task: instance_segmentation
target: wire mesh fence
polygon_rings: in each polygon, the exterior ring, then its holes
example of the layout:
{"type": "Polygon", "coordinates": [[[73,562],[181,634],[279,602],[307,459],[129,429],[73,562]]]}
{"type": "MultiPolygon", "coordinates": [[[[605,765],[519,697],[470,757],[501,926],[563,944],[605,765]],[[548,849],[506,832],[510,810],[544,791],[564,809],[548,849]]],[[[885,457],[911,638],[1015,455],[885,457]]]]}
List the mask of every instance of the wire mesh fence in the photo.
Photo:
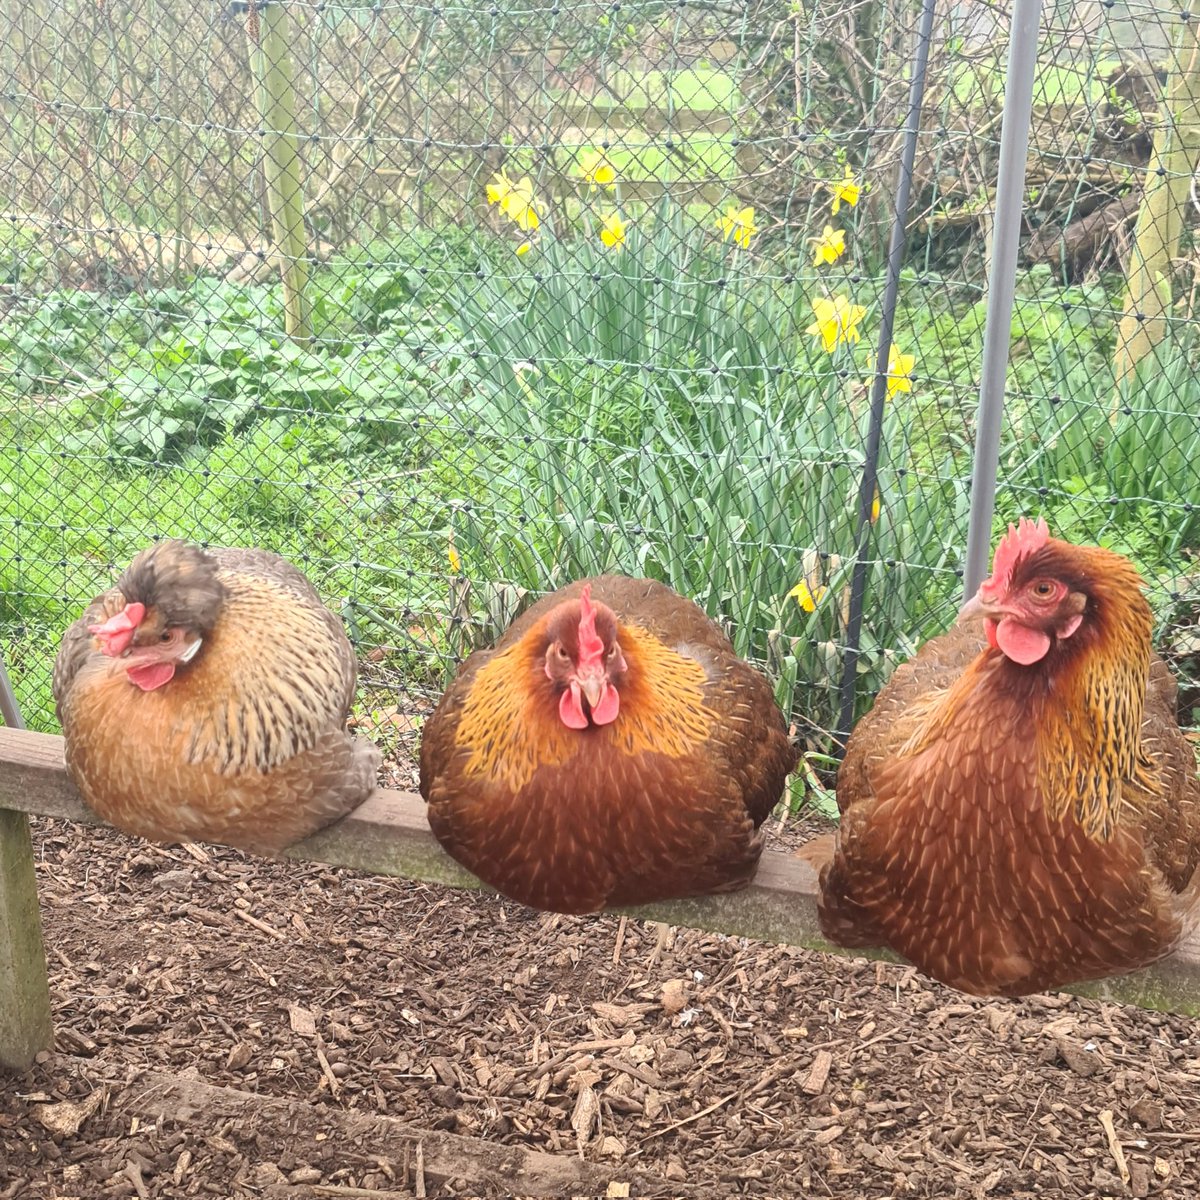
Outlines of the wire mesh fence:
{"type": "MultiPolygon", "coordinates": [[[[49,669],[61,630],[151,537],[269,547],[296,561],[345,620],[362,660],[361,726],[393,751],[405,784],[422,718],[463,653],[493,638],[530,595],[606,570],[659,577],[724,621],[740,652],[765,667],[810,749],[834,745],[846,657],[850,575],[863,536],[868,574],[855,665],[859,711],[897,663],[949,623],[959,601],[1007,46],[1008,6],[963,2],[937,6],[914,162],[907,251],[887,358],[877,483],[868,511],[859,513],[886,265],[921,5],[889,0],[833,6],[775,2],[282,3],[180,6],[154,0],[33,0],[0,13],[0,282],[0,645],[30,726],[54,728],[49,669]]],[[[1200,533],[1200,388],[1194,366],[1193,176],[1199,136],[1196,18],[1147,4],[1083,2],[1044,14],[996,520],[1043,512],[1055,533],[1130,553],[1149,580],[1162,647],[1190,680],[1200,595],[1190,561],[1200,533]]]]}

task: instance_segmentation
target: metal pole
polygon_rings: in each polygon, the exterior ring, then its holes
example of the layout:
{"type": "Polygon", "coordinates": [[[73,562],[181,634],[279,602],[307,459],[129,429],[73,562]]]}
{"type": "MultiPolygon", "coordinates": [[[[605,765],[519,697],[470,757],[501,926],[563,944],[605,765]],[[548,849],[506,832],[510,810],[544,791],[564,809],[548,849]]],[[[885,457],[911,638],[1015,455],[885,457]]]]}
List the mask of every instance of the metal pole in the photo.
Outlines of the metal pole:
{"type": "Polygon", "coordinates": [[[988,281],[987,306],[964,577],[965,596],[970,599],[988,573],[1006,379],[1016,281],[1016,263],[1023,208],[1026,167],[1037,56],[1041,0],[1014,0],[998,169],[998,180],[988,281]]]}
{"type": "Polygon", "coordinates": [[[0,655],[0,714],[6,727],[17,729],[24,729],[25,727],[9,677],[7,673],[2,655],[0,655]]]}
{"type": "Polygon", "coordinates": [[[871,514],[877,483],[889,359],[906,237],[906,226],[925,89],[928,59],[937,0],[923,0],[916,46],[894,216],[891,233],[872,392],[864,469],[859,492],[856,531],[857,550],[852,573],[843,670],[839,691],[840,705],[838,740],[843,748],[853,725],[859,651],[868,565],[867,552],[871,534],[871,514]]]}

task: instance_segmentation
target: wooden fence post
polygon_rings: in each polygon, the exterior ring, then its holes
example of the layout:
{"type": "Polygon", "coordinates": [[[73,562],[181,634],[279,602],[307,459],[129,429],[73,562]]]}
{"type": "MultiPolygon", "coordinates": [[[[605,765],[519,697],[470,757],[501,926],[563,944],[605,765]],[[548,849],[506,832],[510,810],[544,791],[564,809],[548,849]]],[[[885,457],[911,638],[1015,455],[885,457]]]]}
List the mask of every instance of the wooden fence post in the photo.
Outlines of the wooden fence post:
{"type": "MultiPolygon", "coordinates": [[[[0,807],[0,1069],[27,1070],[39,1051],[51,1048],[53,1037],[47,967],[43,945],[29,819],[25,813],[0,807]]],[[[4,663],[0,657],[0,723],[16,730],[25,728],[4,663]]]]}
{"type": "MultiPolygon", "coordinates": [[[[1117,386],[1132,376],[1139,362],[1163,340],[1167,333],[1173,306],[1172,282],[1182,236],[1189,215],[1194,173],[1200,161],[1200,21],[1185,19],[1179,24],[1148,168],[1129,261],[1124,315],[1119,325],[1116,355],[1117,386]]],[[[1109,420],[1115,423],[1121,401],[1119,391],[1113,400],[1109,420]]]]}
{"type": "Polygon", "coordinates": [[[51,1047],[53,1039],[46,963],[42,939],[29,821],[26,814],[0,808],[0,1068],[23,1070],[31,1065],[37,1052],[51,1047]]]}
{"type": "Polygon", "coordinates": [[[288,33],[287,13],[279,0],[269,0],[265,5],[251,4],[247,17],[247,31],[251,46],[250,65],[255,84],[263,139],[264,171],[267,196],[283,287],[286,333],[301,345],[312,338],[312,309],[306,290],[308,282],[307,244],[296,110],[294,67],[288,33]]]}

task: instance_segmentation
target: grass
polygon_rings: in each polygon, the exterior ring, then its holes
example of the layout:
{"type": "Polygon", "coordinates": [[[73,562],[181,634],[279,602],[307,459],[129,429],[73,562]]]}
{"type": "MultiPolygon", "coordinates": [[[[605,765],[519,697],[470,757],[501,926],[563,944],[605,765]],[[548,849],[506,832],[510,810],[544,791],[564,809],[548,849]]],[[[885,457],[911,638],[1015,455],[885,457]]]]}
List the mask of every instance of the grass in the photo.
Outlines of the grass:
{"type": "Polygon", "coordinates": [[[682,182],[686,181],[735,180],[739,173],[736,152],[738,143],[736,135],[688,133],[675,153],[670,153],[656,145],[625,146],[618,143],[605,152],[607,157],[622,178],[640,181],[682,182]]]}
{"type": "MultiPolygon", "coordinates": [[[[371,478],[346,465],[321,461],[312,451],[329,436],[322,422],[263,423],[243,436],[227,436],[183,463],[131,466],[110,457],[61,450],[60,423],[11,429],[0,454],[0,520],[10,552],[0,559],[0,629],[6,658],[31,725],[45,728],[50,718],[49,668],[59,635],[88,599],[110,585],[116,572],[154,535],[172,534],[220,545],[258,545],[285,555],[304,569],[335,608],[354,619],[364,650],[383,640],[394,644],[393,628],[405,626],[404,613],[447,606],[443,546],[427,529],[439,523],[438,500],[398,494],[396,478],[371,478]]],[[[445,642],[433,640],[424,649],[428,660],[412,680],[414,689],[434,686],[445,642]]]]}
{"type": "Polygon", "coordinates": [[[701,112],[719,111],[735,112],[742,100],[741,89],[735,77],[728,72],[707,65],[673,72],[616,70],[607,82],[612,91],[600,91],[589,101],[598,111],[608,107],[618,107],[636,110],[651,108],[689,109],[701,112]]]}
{"type": "MultiPolygon", "coordinates": [[[[1044,58],[1039,61],[1034,86],[1034,103],[1040,108],[1058,111],[1094,109],[1109,97],[1107,81],[1122,63],[1116,58],[1085,59],[1079,62],[1055,63],[1044,58]]],[[[966,108],[999,103],[1003,99],[1006,57],[998,57],[992,62],[964,63],[959,66],[953,82],[953,93],[958,102],[966,108]]]]}
{"type": "MultiPolygon", "coordinates": [[[[197,279],[185,288],[120,297],[27,290],[0,324],[0,639],[31,726],[52,728],[49,672],[60,631],[152,535],[175,534],[216,543],[262,545],[294,559],[344,617],[359,647],[369,707],[438,694],[455,655],[502,629],[521,597],[603,569],[657,576],[725,622],[740,652],[764,666],[814,754],[826,751],[836,715],[856,506],[869,409],[864,364],[874,331],[873,280],[858,280],[854,297],[868,306],[861,344],[826,355],[804,333],[817,278],[756,253],[746,255],[666,207],[635,224],[620,254],[544,229],[537,248],[519,260],[504,243],[448,234],[368,247],[320,270],[313,281],[319,339],[303,350],[282,339],[276,290],[197,279]],[[816,601],[808,612],[787,594],[803,580],[816,601]]],[[[1031,273],[1014,318],[1013,396],[1005,436],[997,526],[1021,512],[1044,512],[1057,533],[1083,541],[1101,540],[1133,556],[1152,584],[1163,624],[1198,601],[1183,564],[1200,542],[1200,392],[1186,344],[1122,398],[1111,426],[1111,301],[1103,289],[1063,291],[1031,273]]],[[[906,277],[896,340],[918,356],[916,385],[886,403],[878,521],[873,529],[859,692],[864,706],[895,664],[949,622],[958,598],[982,320],[977,294],[906,277]]]]}

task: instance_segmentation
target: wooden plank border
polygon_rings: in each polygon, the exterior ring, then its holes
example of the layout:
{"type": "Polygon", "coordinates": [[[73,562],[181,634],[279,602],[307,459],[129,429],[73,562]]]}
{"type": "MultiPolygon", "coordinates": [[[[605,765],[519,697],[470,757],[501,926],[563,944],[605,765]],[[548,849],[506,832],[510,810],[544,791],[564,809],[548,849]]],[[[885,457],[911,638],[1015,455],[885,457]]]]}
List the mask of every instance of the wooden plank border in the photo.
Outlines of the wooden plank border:
{"type": "MultiPolygon", "coordinates": [[[[634,917],[852,956],[898,960],[887,951],[847,951],[830,945],[821,938],[816,913],[816,875],[808,863],[791,855],[768,850],[751,885],[738,893],[657,904],[626,910],[634,917]]],[[[424,800],[411,793],[380,789],[343,821],[288,849],[286,857],[455,887],[479,889],[483,886],[441,850],[426,821],[424,800]]],[[[86,808],[64,770],[62,737],[0,727],[0,806],[25,814],[67,819],[88,826],[102,823],[86,808]]],[[[1200,1016],[1200,938],[1194,935],[1170,957],[1143,971],[1069,989],[1077,994],[1159,1010],[1200,1016]]]]}

